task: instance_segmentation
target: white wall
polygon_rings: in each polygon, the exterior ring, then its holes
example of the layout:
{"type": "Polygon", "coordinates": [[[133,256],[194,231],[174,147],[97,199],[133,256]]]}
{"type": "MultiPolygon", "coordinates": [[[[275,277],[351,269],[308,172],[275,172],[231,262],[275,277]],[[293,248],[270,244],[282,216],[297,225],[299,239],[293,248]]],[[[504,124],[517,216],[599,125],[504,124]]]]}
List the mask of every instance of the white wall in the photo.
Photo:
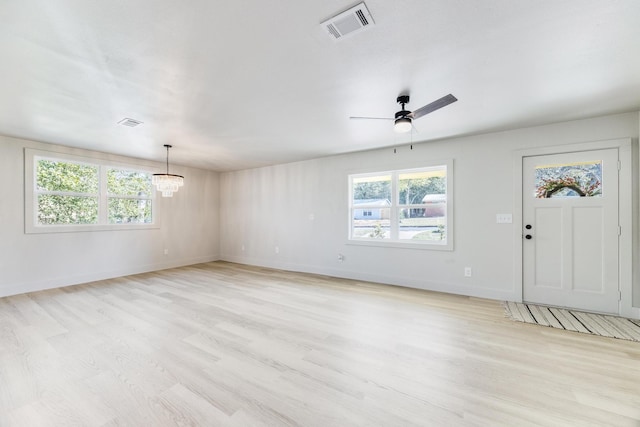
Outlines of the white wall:
{"type": "Polygon", "coordinates": [[[639,129],[638,112],[591,119],[413,145],[413,151],[407,146],[400,147],[395,155],[392,148],[343,155],[256,169],[221,174],[221,259],[249,264],[331,275],[499,299],[515,299],[517,294],[515,287],[514,230],[511,224],[496,224],[495,214],[514,212],[514,188],[521,180],[513,171],[514,150],[545,146],[624,138],[633,138],[637,144],[639,129]],[[347,174],[356,171],[377,170],[415,166],[416,162],[450,158],[454,159],[454,250],[450,252],[349,245],[346,240],[348,225],[347,200],[347,174]],[[473,278],[462,277],[465,265],[473,268],[473,278]],[[338,262],[338,253],[345,254],[344,262],[338,262]]]}
{"type": "MultiPolygon", "coordinates": [[[[394,155],[392,148],[337,156],[224,174],[172,165],[172,171],[185,175],[186,185],[171,199],[159,199],[160,228],[152,230],[41,234],[24,234],[24,147],[113,159],[120,162],[164,169],[162,164],[0,136],[0,240],[0,296],[13,294],[219,259],[257,265],[323,274],[500,299],[512,299],[516,293],[514,282],[514,230],[511,225],[495,224],[495,214],[514,212],[514,187],[520,179],[513,173],[513,154],[515,150],[537,147],[632,137],[637,144],[640,125],[637,112],[591,119],[414,145],[413,150],[403,145],[394,155]],[[416,161],[454,159],[455,196],[454,227],[454,250],[450,252],[361,246],[347,244],[347,174],[358,171],[415,166],[416,161]],[[473,268],[473,278],[462,277],[465,265],[473,268]],[[345,262],[338,262],[338,253],[344,254],[345,262]],[[163,255],[164,248],[169,248],[169,255],[163,255]]],[[[634,269],[636,306],[640,305],[639,269],[634,269]]],[[[638,264],[638,229],[634,234],[634,265],[638,264]]],[[[635,200],[634,225],[638,223],[638,204],[635,200]]]]}
{"type": "Polygon", "coordinates": [[[178,266],[219,259],[219,173],[172,165],[172,172],[185,175],[185,186],[171,198],[158,197],[157,212],[160,219],[160,228],[147,230],[111,231],[35,234],[24,234],[24,147],[33,148],[92,157],[111,159],[118,162],[155,168],[162,172],[164,164],[117,156],[98,153],[0,136],[0,296],[9,295],[178,266]],[[164,255],[164,248],[169,249],[169,255],[164,255]]]}

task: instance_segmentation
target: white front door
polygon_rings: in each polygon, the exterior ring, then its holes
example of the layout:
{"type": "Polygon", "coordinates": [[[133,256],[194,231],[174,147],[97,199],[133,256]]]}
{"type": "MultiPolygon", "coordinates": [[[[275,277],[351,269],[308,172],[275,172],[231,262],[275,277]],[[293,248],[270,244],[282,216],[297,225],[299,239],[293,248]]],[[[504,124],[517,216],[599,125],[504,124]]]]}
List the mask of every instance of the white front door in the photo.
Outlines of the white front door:
{"type": "Polygon", "coordinates": [[[528,302],[615,314],[619,313],[619,266],[618,243],[619,233],[618,210],[618,148],[526,157],[523,159],[523,299],[528,302]]]}

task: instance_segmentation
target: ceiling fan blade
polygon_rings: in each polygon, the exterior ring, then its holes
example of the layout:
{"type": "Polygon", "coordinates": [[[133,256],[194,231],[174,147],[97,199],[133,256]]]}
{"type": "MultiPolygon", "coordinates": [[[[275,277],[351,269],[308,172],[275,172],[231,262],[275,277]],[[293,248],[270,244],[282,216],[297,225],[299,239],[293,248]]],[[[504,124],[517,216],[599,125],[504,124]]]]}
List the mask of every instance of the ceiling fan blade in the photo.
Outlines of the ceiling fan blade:
{"type": "Polygon", "coordinates": [[[394,120],[393,118],[389,118],[373,117],[363,117],[351,116],[350,119],[362,119],[379,120],[394,120]]]}
{"type": "Polygon", "coordinates": [[[457,101],[457,98],[451,94],[445,96],[412,112],[409,116],[413,117],[415,119],[419,118],[423,116],[446,106],[452,103],[457,101]]]}

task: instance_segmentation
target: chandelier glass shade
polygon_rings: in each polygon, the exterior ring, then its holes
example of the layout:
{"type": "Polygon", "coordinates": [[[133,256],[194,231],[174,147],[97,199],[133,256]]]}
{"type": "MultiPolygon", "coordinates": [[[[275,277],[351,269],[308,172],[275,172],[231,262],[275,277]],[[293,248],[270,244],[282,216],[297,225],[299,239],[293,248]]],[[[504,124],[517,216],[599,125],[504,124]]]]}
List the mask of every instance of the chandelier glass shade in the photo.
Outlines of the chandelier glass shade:
{"type": "Polygon", "coordinates": [[[152,184],[156,186],[158,191],[162,191],[162,197],[172,197],[174,192],[177,192],[184,184],[184,177],[180,175],[169,174],[169,149],[173,146],[164,144],[167,151],[166,170],[166,174],[153,174],[152,179],[152,184]]]}

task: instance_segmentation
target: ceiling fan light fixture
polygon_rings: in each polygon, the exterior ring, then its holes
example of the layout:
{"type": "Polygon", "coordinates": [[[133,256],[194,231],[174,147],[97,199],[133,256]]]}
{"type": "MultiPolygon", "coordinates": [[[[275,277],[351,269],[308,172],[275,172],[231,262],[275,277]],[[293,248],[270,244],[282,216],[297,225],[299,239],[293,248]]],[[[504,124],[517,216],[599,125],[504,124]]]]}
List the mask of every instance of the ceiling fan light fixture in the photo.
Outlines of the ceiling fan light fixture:
{"type": "Polygon", "coordinates": [[[396,101],[401,105],[401,110],[395,113],[395,118],[379,117],[357,117],[351,116],[350,119],[366,119],[389,120],[394,120],[394,130],[399,133],[405,133],[409,132],[413,129],[412,120],[420,118],[427,114],[429,114],[459,100],[451,94],[446,95],[416,110],[412,111],[405,110],[405,105],[409,103],[410,96],[405,94],[398,96],[396,101]]]}
{"type": "Polygon", "coordinates": [[[399,133],[403,133],[410,132],[412,128],[412,122],[410,118],[406,117],[400,117],[395,120],[394,128],[395,132],[399,133]]]}

